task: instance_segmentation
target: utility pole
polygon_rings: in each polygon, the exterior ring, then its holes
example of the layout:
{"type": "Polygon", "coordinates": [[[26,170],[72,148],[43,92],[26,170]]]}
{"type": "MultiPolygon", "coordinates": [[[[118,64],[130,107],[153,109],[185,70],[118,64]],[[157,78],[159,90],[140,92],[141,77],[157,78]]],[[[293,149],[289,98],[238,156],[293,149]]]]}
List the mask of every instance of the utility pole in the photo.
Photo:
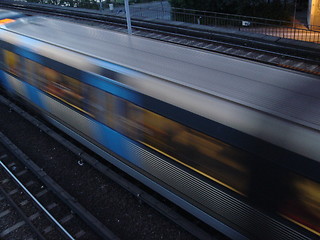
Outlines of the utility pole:
{"type": "Polygon", "coordinates": [[[129,4],[129,0],[125,0],[125,8],[126,16],[127,24],[128,34],[131,35],[132,33],[131,20],[130,13],[129,4]]]}
{"type": "Polygon", "coordinates": [[[296,10],[297,0],[295,0],[294,5],[294,11],[293,24],[293,28],[295,28],[296,12],[296,10]]]}
{"type": "Polygon", "coordinates": [[[100,11],[104,10],[102,8],[102,0],[100,0],[99,9],[100,11]]]}

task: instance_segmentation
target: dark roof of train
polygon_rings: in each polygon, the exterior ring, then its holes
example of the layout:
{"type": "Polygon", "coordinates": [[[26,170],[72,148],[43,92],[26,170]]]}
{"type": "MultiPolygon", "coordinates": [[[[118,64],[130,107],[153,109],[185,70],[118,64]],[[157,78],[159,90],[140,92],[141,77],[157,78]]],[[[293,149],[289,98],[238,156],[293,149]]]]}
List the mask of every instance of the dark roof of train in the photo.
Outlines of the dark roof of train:
{"type": "Polygon", "coordinates": [[[32,37],[94,56],[136,70],[150,74],[158,77],[188,85],[205,92],[243,104],[247,106],[281,116],[285,116],[310,127],[320,130],[320,79],[316,76],[299,73],[244,60],[171,44],[115,32],[84,26],[62,21],[36,17],[24,22],[8,25],[8,29],[32,37]]]}
{"type": "Polygon", "coordinates": [[[12,11],[1,9],[0,10],[0,19],[9,18],[14,18],[21,17],[24,15],[21,13],[12,11]]]}

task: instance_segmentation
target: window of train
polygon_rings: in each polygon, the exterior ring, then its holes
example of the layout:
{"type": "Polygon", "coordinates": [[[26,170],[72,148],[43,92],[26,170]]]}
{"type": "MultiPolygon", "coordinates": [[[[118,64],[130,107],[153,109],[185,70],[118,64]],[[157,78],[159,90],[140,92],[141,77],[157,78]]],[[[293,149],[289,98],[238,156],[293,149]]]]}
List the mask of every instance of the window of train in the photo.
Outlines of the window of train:
{"type": "Polygon", "coordinates": [[[84,86],[82,82],[73,78],[69,77],[65,75],[61,75],[61,80],[60,85],[62,97],[66,102],[73,106],[78,108],[83,109],[82,103],[84,98],[84,93],[83,95],[84,87],[84,86]]]}
{"type": "MultiPolygon", "coordinates": [[[[62,94],[61,78],[61,74],[60,74],[54,70],[43,66],[39,68],[42,69],[43,73],[43,77],[38,79],[38,85],[40,89],[58,98],[61,98],[62,94]]],[[[36,71],[36,66],[35,69],[36,71]]]]}
{"type": "MultiPolygon", "coordinates": [[[[114,124],[113,115],[114,117],[114,112],[115,96],[99,89],[83,83],[77,82],[79,89],[77,89],[75,93],[80,96],[80,100],[77,95],[76,100],[78,102],[73,102],[72,105],[76,104],[81,111],[85,113],[99,121],[112,128],[114,124]]],[[[69,97],[63,99],[70,104],[75,100],[69,97]]],[[[69,81],[71,79],[68,77],[69,81]]],[[[72,80],[79,81],[74,79],[72,80]]]]}
{"type": "Polygon", "coordinates": [[[42,68],[43,70],[43,66],[29,59],[25,59],[25,78],[28,83],[32,85],[37,86],[37,83],[42,81],[43,73],[42,68]]]}
{"type": "Polygon", "coordinates": [[[20,56],[10,51],[6,50],[4,50],[4,57],[5,69],[12,74],[16,75],[17,76],[21,76],[21,61],[20,56]]]}
{"type": "Polygon", "coordinates": [[[119,112],[117,120],[118,124],[117,130],[131,138],[139,141],[145,145],[151,148],[213,180],[243,195],[247,195],[250,174],[249,173],[249,162],[248,164],[249,155],[245,152],[185,126],[162,116],[137,106],[125,100],[120,99],[119,112]]]}
{"type": "Polygon", "coordinates": [[[3,52],[5,51],[2,49],[0,49],[0,69],[4,69],[5,68],[4,61],[3,52]]]}
{"type": "MultiPolygon", "coordinates": [[[[140,108],[130,102],[127,101],[123,99],[118,98],[116,104],[116,118],[114,122],[114,128],[118,131],[131,138],[136,140],[140,140],[141,136],[141,128],[143,128],[143,113],[142,108],[140,108]]],[[[148,130],[144,128],[145,132],[146,131],[148,130]]]]}
{"type": "Polygon", "coordinates": [[[115,116],[116,108],[117,97],[111,94],[107,93],[106,96],[107,96],[107,100],[105,103],[105,115],[104,117],[106,125],[107,125],[112,128],[115,128],[116,120],[115,116]]]}
{"type": "Polygon", "coordinates": [[[283,189],[283,197],[281,205],[279,210],[281,214],[290,220],[296,223],[314,233],[320,236],[320,183],[310,180],[304,177],[293,174],[289,174],[286,177],[287,181],[286,185],[283,189]]]}
{"type": "Polygon", "coordinates": [[[83,111],[84,107],[83,105],[84,93],[83,94],[84,89],[84,85],[80,81],[70,77],[62,74],[54,70],[47,67],[42,67],[43,72],[45,77],[39,79],[39,86],[42,90],[47,92],[51,95],[57,98],[78,109],[83,111]]]}
{"type": "Polygon", "coordinates": [[[97,88],[93,87],[89,85],[85,85],[84,94],[84,104],[83,102],[84,109],[90,115],[96,119],[101,122],[106,123],[105,117],[105,113],[106,109],[105,108],[105,104],[108,100],[108,94],[101,90],[97,88]]]}

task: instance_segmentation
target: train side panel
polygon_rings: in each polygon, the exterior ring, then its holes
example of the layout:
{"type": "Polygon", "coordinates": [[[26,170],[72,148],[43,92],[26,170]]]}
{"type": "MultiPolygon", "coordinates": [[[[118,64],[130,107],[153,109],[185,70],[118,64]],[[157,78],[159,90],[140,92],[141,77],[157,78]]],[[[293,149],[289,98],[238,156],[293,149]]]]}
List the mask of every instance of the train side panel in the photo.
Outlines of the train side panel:
{"type": "MultiPolygon", "coordinates": [[[[108,160],[212,226],[234,239],[311,239],[317,231],[311,233],[287,220],[273,212],[258,209],[250,200],[250,185],[252,170],[259,169],[258,165],[252,166],[250,161],[259,159],[252,149],[241,149],[239,143],[230,144],[214,138],[217,131],[222,136],[228,132],[235,136],[245,136],[235,130],[166,102],[141,93],[136,85],[125,84],[133,78],[129,74],[141,75],[148,80],[148,75],[132,71],[127,72],[120,66],[104,64],[103,69],[95,64],[96,60],[90,57],[63,49],[56,51],[58,47],[15,35],[11,33],[9,37],[3,37],[3,31],[0,37],[5,43],[2,55],[4,66],[2,72],[3,77],[2,82],[5,88],[33,104],[57,126],[108,160]],[[127,74],[125,81],[105,77],[101,72],[105,70],[116,71],[122,74],[127,74]],[[80,57],[85,69],[80,68],[71,59],[80,57]],[[183,160],[188,153],[193,159],[183,160]],[[221,169],[222,174],[213,168],[221,169]],[[199,141],[199,145],[191,144],[199,141]],[[202,128],[197,125],[204,123],[202,128]],[[215,166],[207,170],[208,166],[215,166]],[[166,129],[167,125],[172,129],[166,129]]],[[[180,96],[208,97],[198,101],[213,100],[206,95],[187,90],[180,86],[175,88],[180,96]]],[[[261,162],[271,169],[275,164],[261,162]]],[[[319,187],[311,184],[313,191],[319,187]]],[[[230,107],[227,100],[225,106],[230,107]]],[[[265,188],[267,194],[270,190],[265,188]]]]}

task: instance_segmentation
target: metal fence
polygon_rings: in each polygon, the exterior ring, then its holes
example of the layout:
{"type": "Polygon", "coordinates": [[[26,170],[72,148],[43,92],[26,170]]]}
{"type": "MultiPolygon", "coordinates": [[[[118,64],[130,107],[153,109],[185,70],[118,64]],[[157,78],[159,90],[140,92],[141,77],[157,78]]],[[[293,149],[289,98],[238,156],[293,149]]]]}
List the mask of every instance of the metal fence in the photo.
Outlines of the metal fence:
{"type": "Polygon", "coordinates": [[[225,14],[213,12],[193,10],[188,9],[170,8],[171,7],[163,4],[161,6],[147,7],[131,5],[130,10],[133,17],[137,17],[155,19],[162,19],[174,21],[178,21],[201,25],[229,28],[235,30],[274,36],[282,38],[293,39],[303,41],[314,42],[319,44],[320,42],[320,26],[307,26],[298,22],[292,22],[252,17],[230,14],[225,14]],[[319,29],[319,30],[311,30],[313,29],[319,29]]]}

